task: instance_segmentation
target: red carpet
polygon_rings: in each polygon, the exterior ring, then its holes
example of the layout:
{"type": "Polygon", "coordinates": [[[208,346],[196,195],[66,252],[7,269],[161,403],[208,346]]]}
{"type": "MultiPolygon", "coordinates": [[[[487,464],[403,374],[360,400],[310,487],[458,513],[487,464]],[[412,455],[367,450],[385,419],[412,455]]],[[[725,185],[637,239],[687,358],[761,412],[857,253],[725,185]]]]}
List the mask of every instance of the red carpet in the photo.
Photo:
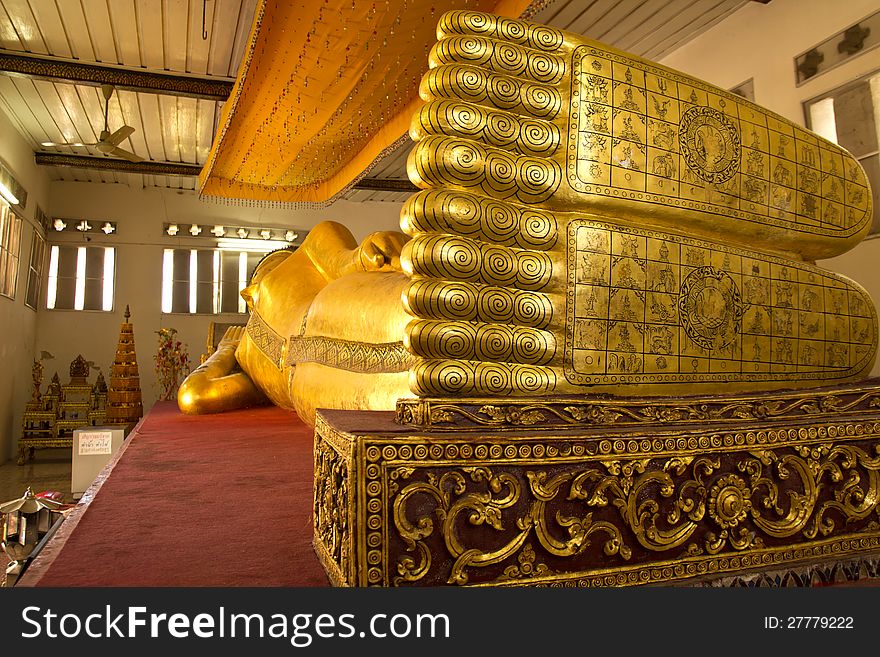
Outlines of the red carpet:
{"type": "Polygon", "coordinates": [[[329,585],[312,547],[313,431],[294,414],[271,406],[217,415],[192,417],[181,414],[173,402],[159,402],[136,429],[121,456],[76,523],[69,518],[31,566],[20,584],[44,587],[97,586],[322,586],[329,585]]]}

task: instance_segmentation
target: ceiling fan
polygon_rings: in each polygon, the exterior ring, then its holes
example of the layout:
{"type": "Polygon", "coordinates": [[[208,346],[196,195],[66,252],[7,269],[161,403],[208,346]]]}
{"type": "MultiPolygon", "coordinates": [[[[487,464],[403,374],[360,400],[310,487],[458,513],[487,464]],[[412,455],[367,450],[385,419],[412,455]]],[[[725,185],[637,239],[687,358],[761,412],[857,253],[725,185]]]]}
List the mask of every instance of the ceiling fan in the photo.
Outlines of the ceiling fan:
{"type": "Polygon", "coordinates": [[[108,118],[109,101],[115,89],[112,85],[102,84],[101,89],[104,100],[104,127],[99,136],[99,140],[93,143],[71,142],[60,143],[56,142],[42,142],[42,146],[47,147],[72,146],[80,147],[85,146],[95,146],[97,150],[106,155],[113,155],[121,157],[132,162],[140,162],[144,159],[129,151],[119,147],[119,144],[129,137],[136,130],[132,126],[124,125],[112,133],[109,132],[108,118]]]}

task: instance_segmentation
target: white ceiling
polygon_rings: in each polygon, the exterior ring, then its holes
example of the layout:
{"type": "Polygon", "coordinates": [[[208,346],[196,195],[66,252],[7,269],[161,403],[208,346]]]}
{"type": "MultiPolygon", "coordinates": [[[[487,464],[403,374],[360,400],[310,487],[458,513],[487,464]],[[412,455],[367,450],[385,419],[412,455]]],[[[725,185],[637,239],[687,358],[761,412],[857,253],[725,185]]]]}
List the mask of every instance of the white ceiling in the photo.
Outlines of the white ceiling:
{"type": "MultiPolygon", "coordinates": [[[[0,49],[143,70],[180,73],[229,80],[235,76],[245,48],[257,0],[26,0],[0,0],[0,49]],[[208,39],[202,40],[202,6],[206,8],[208,39]]],[[[535,21],[578,33],[655,61],[726,17],[750,0],[555,0],[534,17],[535,21]]],[[[121,146],[147,160],[204,165],[216,130],[221,102],[158,94],[117,90],[109,105],[109,131],[127,123],[136,130],[121,146]]],[[[14,77],[0,74],[0,105],[36,151],[100,156],[96,149],[85,147],[43,148],[41,142],[96,142],[103,125],[103,104],[99,87],[14,77]]],[[[195,189],[196,179],[191,177],[146,175],[48,166],[51,179],[87,181],[195,189]]],[[[370,170],[368,177],[406,180],[405,162],[411,143],[405,143],[370,170]]],[[[407,192],[376,192],[352,190],[344,197],[356,201],[380,200],[397,202],[409,196],[407,192]]]]}
{"type": "MultiPolygon", "coordinates": [[[[178,73],[230,80],[234,79],[246,45],[257,0],[129,0],[0,0],[0,46],[5,50],[136,69],[178,73]],[[207,39],[202,39],[202,6],[206,8],[207,39]]],[[[136,130],[121,146],[148,161],[201,164],[206,161],[217,125],[221,102],[161,94],[117,90],[111,100],[108,114],[110,131],[126,123],[136,130]]],[[[0,75],[0,104],[35,150],[65,154],[100,155],[96,149],[87,147],[41,148],[42,141],[95,143],[103,126],[103,100],[99,87],[0,75]]],[[[47,168],[51,179],[96,181],[195,189],[195,177],[159,176],[56,167],[47,168]]]]}

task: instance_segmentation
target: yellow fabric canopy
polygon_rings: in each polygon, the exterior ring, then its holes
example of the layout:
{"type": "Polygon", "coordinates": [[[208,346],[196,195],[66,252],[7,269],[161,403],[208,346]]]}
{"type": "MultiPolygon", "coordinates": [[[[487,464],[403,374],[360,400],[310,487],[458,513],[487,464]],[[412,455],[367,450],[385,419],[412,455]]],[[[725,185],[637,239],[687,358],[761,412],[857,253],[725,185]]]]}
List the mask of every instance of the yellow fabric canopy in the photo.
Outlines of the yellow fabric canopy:
{"type": "Polygon", "coordinates": [[[327,204],[369,171],[370,166],[407,133],[412,115],[419,106],[418,86],[427,66],[428,54],[436,39],[436,24],[444,11],[464,8],[512,17],[530,16],[547,1],[513,0],[263,0],[257,9],[249,43],[208,160],[200,177],[200,195],[265,202],[327,204]]]}

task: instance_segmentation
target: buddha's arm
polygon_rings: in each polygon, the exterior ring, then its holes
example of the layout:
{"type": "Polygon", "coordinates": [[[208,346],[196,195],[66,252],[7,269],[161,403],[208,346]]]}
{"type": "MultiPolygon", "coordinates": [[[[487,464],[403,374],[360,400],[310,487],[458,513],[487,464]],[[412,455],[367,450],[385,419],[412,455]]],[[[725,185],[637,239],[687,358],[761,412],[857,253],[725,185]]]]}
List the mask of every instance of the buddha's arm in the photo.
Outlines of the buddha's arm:
{"type": "Polygon", "coordinates": [[[244,327],[231,327],[227,331],[214,353],[184,380],[178,392],[178,406],[186,414],[199,414],[223,412],[240,408],[266,403],[266,397],[255,385],[248,375],[240,370],[234,354],[244,332],[244,327]]]}
{"type": "Polygon", "coordinates": [[[408,238],[401,233],[389,231],[381,231],[370,234],[359,245],[346,227],[335,222],[322,222],[311,231],[304,241],[299,250],[307,255],[315,267],[328,281],[338,279],[345,275],[360,271],[400,271],[400,252],[403,245],[408,238]]]}

